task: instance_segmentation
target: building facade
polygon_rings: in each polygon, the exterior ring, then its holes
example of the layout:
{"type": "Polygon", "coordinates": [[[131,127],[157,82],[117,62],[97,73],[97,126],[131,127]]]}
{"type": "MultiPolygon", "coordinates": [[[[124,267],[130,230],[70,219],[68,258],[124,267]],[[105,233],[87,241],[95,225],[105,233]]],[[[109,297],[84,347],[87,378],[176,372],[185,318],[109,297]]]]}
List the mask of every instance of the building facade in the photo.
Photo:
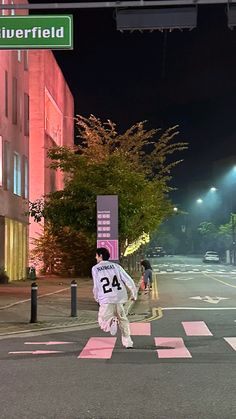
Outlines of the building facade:
{"type": "MultiPolygon", "coordinates": [[[[5,269],[11,281],[26,278],[29,255],[30,238],[36,238],[43,232],[40,226],[28,217],[28,202],[38,199],[52,191],[63,188],[63,173],[50,170],[47,155],[48,148],[55,145],[74,145],[74,103],[72,95],[52,52],[48,50],[0,50],[0,90],[1,94],[0,109],[0,270],[5,269]]],[[[0,10],[0,15],[28,14],[27,10],[5,10],[0,10]]],[[[1,4],[28,3],[24,0],[0,0],[1,4]]]]}
{"type": "Polygon", "coordinates": [[[10,279],[13,280],[24,278],[26,274],[27,256],[28,218],[26,214],[28,201],[29,186],[29,90],[28,51],[21,51],[17,50],[7,51],[0,51],[0,88],[2,100],[0,102],[0,267],[5,268],[10,279]]]}
{"type": "MultiPolygon", "coordinates": [[[[30,106],[30,136],[29,159],[30,187],[29,185],[29,198],[32,203],[36,200],[53,191],[58,190],[63,188],[64,178],[62,172],[53,170],[49,168],[50,161],[48,159],[47,152],[50,147],[57,146],[73,146],[74,142],[74,100],[68,86],[52,52],[48,50],[44,51],[30,51],[29,58],[29,65],[30,69],[29,76],[30,106]]],[[[42,223],[38,224],[31,217],[29,228],[30,248],[33,248],[33,239],[37,239],[42,232],[42,223]]],[[[35,262],[31,261],[32,265],[35,262]]]]}

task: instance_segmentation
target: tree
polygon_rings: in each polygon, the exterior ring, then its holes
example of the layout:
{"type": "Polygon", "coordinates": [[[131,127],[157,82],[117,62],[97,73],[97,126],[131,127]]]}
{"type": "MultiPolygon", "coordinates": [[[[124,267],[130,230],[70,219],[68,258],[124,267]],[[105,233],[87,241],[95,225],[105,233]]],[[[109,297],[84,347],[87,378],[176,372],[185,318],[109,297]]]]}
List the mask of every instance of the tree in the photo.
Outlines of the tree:
{"type": "MultiPolygon", "coordinates": [[[[198,230],[204,239],[204,250],[214,250],[219,251],[223,255],[227,249],[231,249],[232,245],[232,219],[230,222],[223,225],[216,226],[212,223],[208,222],[202,222],[199,227],[198,230]]],[[[236,216],[233,213],[232,216],[236,216]]]]}
{"type": "Polygon", "coordinates": [[[46,223],[42,230],[42,234],[33,240],[34,247],[30,254],[30,258],[34,266],[41,270],[41,273],[54,274],[76,275],[83,276],[87,275],[90,271],[91,265],[91,260],[94,256],[94,248],[92,245],[82,233],[74,231],[68,227],[63,227],[54,232],[50,223],[46,223]]]}
{"type": "Polygon", "coordinates": [[[49,150],[48,155],[53,169],[63,171],[65,175],[65,186],[63,190],[54,192],[45,197],[44,205],[39,201],[30,204],[30,214],[38,221],[43,217],[50,222],[55,233],[61,228],[68,228],[85,235],[90,243],[95,241],[96,229],[96,196],[106,194],[117,194],[119,198],[119,236],[122,251],[126,241],[131,242],[144,232],[150,232],[157,228],[171,212],[172,206],[168,198],[170,190],[171,171],[181,160],[169,162],[169,157],[173,154],[187,148],[187,143],[174,141],[178,133],[177,127],[170,128],[163,133],[159,130],[145,130],[143,121],[134,125],[121,135],[117,133],[115,124],[110,121],[103,123],[97,118],[92,115],[88,118],[77,116],[78,139],[79,144],[72,149],[65,147],[55,147],[49,150]]]}

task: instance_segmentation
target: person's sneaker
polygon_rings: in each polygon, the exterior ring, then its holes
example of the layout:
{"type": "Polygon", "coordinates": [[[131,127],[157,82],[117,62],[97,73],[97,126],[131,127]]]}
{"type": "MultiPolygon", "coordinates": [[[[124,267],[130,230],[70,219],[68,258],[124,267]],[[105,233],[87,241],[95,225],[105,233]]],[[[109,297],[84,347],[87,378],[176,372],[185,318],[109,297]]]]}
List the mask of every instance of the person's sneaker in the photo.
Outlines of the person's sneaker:
{"type": "Polygon", "coordinates": [[[125,348],[130,349],[128,348],[133,348],[133,342],[130,336],[126,337],[122,336],[121,338],[122,340],[122,344],[125,348]]]}
{"type": "Polygon", "coordinates": [[[114,317],[111,322],[110,327],[110,334],[113,336],[115,336],[117,332],[117,318],[114,317]]]}

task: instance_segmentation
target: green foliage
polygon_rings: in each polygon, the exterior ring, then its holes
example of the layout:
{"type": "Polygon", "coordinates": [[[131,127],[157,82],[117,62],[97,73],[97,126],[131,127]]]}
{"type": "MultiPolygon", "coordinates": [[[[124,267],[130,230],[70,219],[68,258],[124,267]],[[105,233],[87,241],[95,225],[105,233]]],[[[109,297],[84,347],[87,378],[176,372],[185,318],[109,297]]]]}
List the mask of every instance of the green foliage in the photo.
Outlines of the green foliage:
{"type": "Polygon", "coordinates": [[[9,278],[5,269],[3,266],[0,266],[0,284],[7,284],[9,282],[9,278]]]}
{"type": "Polygon", "coordinates": [[[44,203],[40,200],[30,204],[30,213],[38,223],[43,216],[51,226],[51,232],[58,240],[59,232],[67,228],[72,236],[72,231],[83,236],[88,246],[94,246],[96,242],[96,195],[118,195],[119,203],[119,236],[122,252],[126,241],[132,242],[144,232],[154,231],[172,211],[171,204],[168,198],[168,194],[171,189],[169,182],[171,178],[171,170],[182,160],[174,161],[169,161],[173,154],[187,148],[187,144],[182,142],[174,142],[178,132],[176,127],[170,128],[163,133],[159,130],[145,130],[143,122],[137,123],[122,134],[118,134],[114,123],[110,121],[103,123],[97,118],[92,115],[88,118],[78,116],[76,121],[78,130],[78,137],[79,145],[72,148],[64,147],[54,147],[48,151],[48,155],[51,160],[51,168],[65,173],[65,185],[63,190],[53,192],[45,197],[44,203]]]}
{"type": "Polygon", "coordinates": [[[225,252],[225,250],[230,249],[232,245],[232,220],[231,218],[230,222],[223,225],[217,226],[212,223],[206,222],[201,223],[198,229],[200,233],[204,238],[205,244],[205,248],[212,250],[217,250],[221,252],[225,252]]]}
{"type": "Polygon", "coordinates": [[[215,238],[218,233],[218,229],[217,228],[214,224],[210,222],[205,222],[205,221],[199,224],[198,230],[202,236],[212,236],[210,237],[215,238]]]}
{"type": "Polygon", "coordinates": [[[41,273],[69,275],[74,276],[86,276],[90,273],[91,267],[91,262],[94,258],[94,245],[88,242],[87,238],[81,233],[76,232],[67,227],[59,228],[56,233],[48,222],[42,229],[42,233],[38,238],[33,240],[34,247],[30,255],[30,262],[40,269],[41,273]]]}

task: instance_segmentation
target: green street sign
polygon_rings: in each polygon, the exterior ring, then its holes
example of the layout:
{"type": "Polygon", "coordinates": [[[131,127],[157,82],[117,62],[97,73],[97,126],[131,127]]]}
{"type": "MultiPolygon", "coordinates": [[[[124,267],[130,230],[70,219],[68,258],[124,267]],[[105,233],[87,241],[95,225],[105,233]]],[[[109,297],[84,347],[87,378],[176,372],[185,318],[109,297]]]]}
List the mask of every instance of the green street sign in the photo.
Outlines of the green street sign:
{"type": "Polygon", "coordinates": [[[24,16],[4,16],[0,17],[0,49],[73,49],[73,16],[69,15],[46,15],[24,16]]]}

